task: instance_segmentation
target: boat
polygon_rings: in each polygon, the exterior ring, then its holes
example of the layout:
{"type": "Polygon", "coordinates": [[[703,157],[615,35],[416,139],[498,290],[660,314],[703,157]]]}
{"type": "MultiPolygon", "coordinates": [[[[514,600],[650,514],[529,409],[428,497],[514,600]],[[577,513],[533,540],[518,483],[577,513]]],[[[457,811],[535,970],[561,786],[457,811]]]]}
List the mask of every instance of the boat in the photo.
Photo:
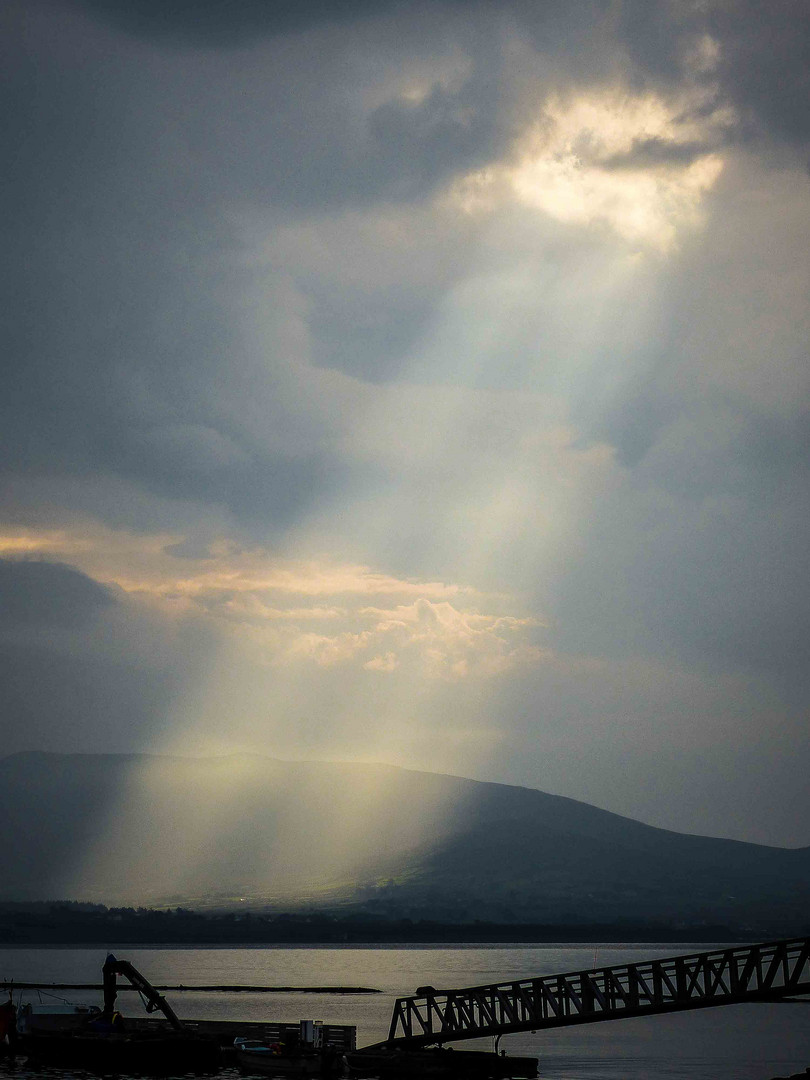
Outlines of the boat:
{"type": "MultiPolygon", "coordinates": [[[[246,1071],[261,1075],[284,1077],[298,1077],[325,1076],[330,1074],[323,1071],[324,1063],[321,1052],[310,1048],[287,1048],[278,1043],[270,1043],[238,1037],[233,1040],[237,1064],[246,1071]]],[[[340,1075],[338,1071],[332,1075],[340,1075]]]]}
{"type": "Polygon", "coordinates": [[[185,1029],[167,1002],[128,961],[118,960],[109,953],[103,967],[104,1007],[73,1005],[25,1005],[18,1010],[15,1049],[27,1055],[31,1062],[65,1068],[79,1067],[101,1072],[175,1073],[192,1071],[216,1072],[221,1064],[220,1046],[216,1040],[185,1029]],[[130,1026],[115,1008],[116,976],[125,975],[146,1001],[147,1012],[161,1010],[169,1026],[146,1031],[130,1026]]]}
{"type": "Polygon", "coordinates": [[[344,1075],[345,1054],[354,1050],[356,1043],[356,1028],[352,1025],[327,1025],[310,1020],[302,1020],[297,1024],[268,1024],[264,1039],[259,1040],[241,1036],[234,1039],[233,1046],[237,1063],[241,1068],[254,1074],[284,1077],[336,1077],[344,1075]]]}
{"type": "Polygon", "coordinates": [[[100,1019],[103,1011],[97,1006],[93,1005],[62,1003],[35,1004],[27,1002],[16,1011],[16,1033],[21,1036],[56,1032],[65,1033],[81,1031],[92,1022],[100,1019]]]}

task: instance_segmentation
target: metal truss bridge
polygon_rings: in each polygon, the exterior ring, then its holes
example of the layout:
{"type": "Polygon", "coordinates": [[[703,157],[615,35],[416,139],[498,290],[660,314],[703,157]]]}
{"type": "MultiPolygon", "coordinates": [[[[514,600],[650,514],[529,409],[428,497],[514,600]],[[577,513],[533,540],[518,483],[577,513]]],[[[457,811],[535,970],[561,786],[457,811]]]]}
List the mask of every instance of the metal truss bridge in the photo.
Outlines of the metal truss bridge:
{"type": "Polygon", "coordinates": [[[810,992],[810,937],[765,943],[496,984],[441,991],[428,987],[418,996],[399,998],[395,1004],[386,1047],[415,1047],[486,1036],[498,1036],[511,1033],[757,1001],[772,1001],[810,992]]]}

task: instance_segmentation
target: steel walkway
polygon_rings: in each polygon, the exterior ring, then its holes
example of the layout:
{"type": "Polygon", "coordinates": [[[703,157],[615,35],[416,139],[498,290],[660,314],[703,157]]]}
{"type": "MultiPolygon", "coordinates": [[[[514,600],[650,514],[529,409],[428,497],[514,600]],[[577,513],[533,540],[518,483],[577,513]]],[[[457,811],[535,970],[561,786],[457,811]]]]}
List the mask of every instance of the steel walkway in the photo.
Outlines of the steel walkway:
{"type": "Polygon", "coordinates": [[[489,985],[442,991],[427,988],[418,996],[399,998],[395,1003],[388,1039],[381,1045],[411,1047],[525,1031],[755,1001],[774,1000],[810,991],[810,937],[739,947],[489,985]]]}

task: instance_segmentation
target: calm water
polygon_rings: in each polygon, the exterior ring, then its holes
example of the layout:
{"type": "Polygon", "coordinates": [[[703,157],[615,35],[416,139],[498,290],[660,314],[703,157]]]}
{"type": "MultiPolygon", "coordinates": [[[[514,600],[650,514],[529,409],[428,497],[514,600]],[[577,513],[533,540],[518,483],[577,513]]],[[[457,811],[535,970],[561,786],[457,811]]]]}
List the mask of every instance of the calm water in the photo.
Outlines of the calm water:
{"type": "MultiPolygon", "coordinates": [[[[300,994],[178,993],[168,995],[174,1008],[182,1018],[297,1021],[304,1018],[357,1025],[359,1046],[385,1038],[395,997],[413,993],[418,985],[431,984],[440,988],[471,985],[633,961],[707,949],[709,945],[518,945],[433,947],[167,948],[113,948],[118,957],[129,959],[151,982],[172,984],[361,985],[379,988],[383,994],[370,996],[337,996],[300,994]]],[[[810,1064],[810,1004],[748,1004],[644,1019],[634,1019],[505,1037],[500,1046],[511,1054],[539,1056],[541,1075],[548,1080],[764,1080],[802,1071],[810,1064]]],[[[104,949],[0,948],[0,978],[22,981],[100,982],[104,949]]],[[[129,992],[118,997],[124,1014],[142,1015],[139,997],[129,992]]],[[[32,1080],[24,1066],[0,1065],[0,1079],[32,1080]]],[[[61,998],[100,1004],[100,995],[63,992],[61,998]]],[[[466,1048],[492,1049],[491,1039],[459,1044],[466,1048]]],[[[46,1074],[56,1080],[69,1074],[55,1070],[46,1074]]],[[[238,1076],[231,1070],[219,1075],[225,1080],[238,1076]]]]}

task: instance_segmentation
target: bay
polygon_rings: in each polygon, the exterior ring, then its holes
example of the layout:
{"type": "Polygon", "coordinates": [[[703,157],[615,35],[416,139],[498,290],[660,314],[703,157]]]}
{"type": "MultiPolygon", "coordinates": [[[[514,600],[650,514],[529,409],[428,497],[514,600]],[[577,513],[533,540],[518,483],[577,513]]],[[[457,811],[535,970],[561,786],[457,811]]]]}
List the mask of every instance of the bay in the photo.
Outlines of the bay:
{"type": "MultiPolygon", "coordinates": [[[[414,992],[417,986],[428,984],[441,988],[468,986],[631,962],[710,948],[686,942],[638,945],[607,943],[542,946],[535,944],[403,947],[331,946],[222,948],[214,947],[113,947],[116,956],[130,960],[153,984],[360,985],[381,989],[377,995],[274,994],[177,992],[168,996],[176,1012],[185,1019],[294,1022],[304,1018],[357,1025],[359,1046],[382,1040],[387,1035],[394,999],[414,992]]],[[[513,1035],[503,1038],[500,1046],[510,1054],[539,1056],[541,1077],[553,1080],[763,1080],[803,1071],[810,1063],[810,1006],[802,1002],[743,1005],[513,1035]]],[[[0,950],[0,978],[32,982],[100,982],[104,949],[5,947],[0,950]]],[[[137,994],[125,993],[118,998],[124,1015],[143,1014],[137,994]]],[[[100,993],[59,991],[56,998],[100,1004],[100,993]]],[[[30,1080],[24,1066],[3,1064],[0,1074],[30,1080]]],[[[458,1046],[492,1050],[492,1040],[476,1040],[458,1046]]],[[[84,1075],[54,1070],[54,1078],[84,1075]]],[[[40,1000],[38,992],[24,992],[26,1000],[40,1000]]],[[[230,1069],[222,1079],[239,1075],[230,1069]]]]}

